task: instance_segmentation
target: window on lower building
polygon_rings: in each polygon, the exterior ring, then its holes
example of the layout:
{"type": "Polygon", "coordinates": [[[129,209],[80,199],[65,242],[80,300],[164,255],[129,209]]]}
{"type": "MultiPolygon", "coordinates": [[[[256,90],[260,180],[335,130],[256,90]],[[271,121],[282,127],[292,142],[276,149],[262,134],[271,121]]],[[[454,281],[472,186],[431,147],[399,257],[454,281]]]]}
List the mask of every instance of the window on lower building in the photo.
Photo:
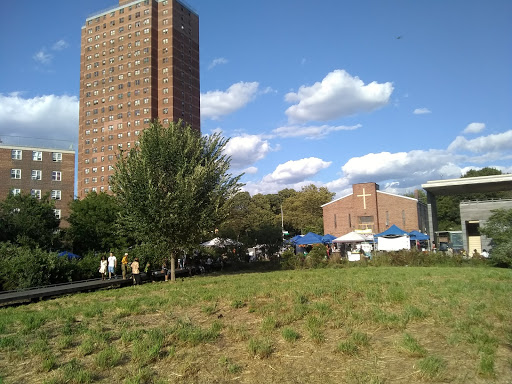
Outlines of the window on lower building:
{"type": "Polygon", "coordinates": [[[31,196],[38,199],[41,199],[41,190],[39,189],[32,189],[31,192],[31,196]]]}
{"type": "Polygon", "coordinates": [[[62,179],[62,172],[60,171],[52,171],[52,181],[61,181],[62,179]]]}
{"type": "Polygon", "coordinates": [[[13,188],[11,191],[11,193],[13,196],[20,195],[21,193],[21,189],[17,188],[13,188]]]}
{"type": "Polygon", "coordinates": [[[14,179],[21,179],[21,169],[11,169],[11,178],[14,179]]]}
{"type": "Polygon", "coordinates": [[[13,149],[11,152],[11,159],[14,160],[22,160],[22,150],[20,149],[13,149]]]}
{"type": "Polygon", "coordinates": [[[61,200],[61,190],[52,190],[51,193],[51,198],[55,200],[61,200]]]}
{"type": "Polygon", "coordinates": [[[62,153],[58,152],[53,152],[52,155],[52,161],[57,162],[61,162],[62,160],[62,153]]]}
{"type": "Polygon", "coordinates": [[[42,178],[42,171],[40,170],[32,170],[31,180],[41,180],[42,178]]]}
{"type": "Polygon", "coordinates": [[[42,161],[42,152],[40,151],[33,151],[32,153],[32,157],[33,161],[42,161]]]}
{"type": "Polygon", "coordinates": [[[59,209],[54,209],[54,213],[56,218],[59,219],[61,219],[61,210],[59,209]]]}

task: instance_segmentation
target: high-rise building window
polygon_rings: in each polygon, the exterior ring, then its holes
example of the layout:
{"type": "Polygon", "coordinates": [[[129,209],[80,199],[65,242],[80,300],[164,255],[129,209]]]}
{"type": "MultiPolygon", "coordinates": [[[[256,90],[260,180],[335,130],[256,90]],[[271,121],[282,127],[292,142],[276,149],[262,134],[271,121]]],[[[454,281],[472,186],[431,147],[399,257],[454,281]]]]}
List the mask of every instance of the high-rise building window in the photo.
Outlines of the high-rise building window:
{"type": "Polygon", "coordinates": [[[54,209],[54,213],[56,218],[59,219],[61,219],[61,209],[54,209]]]}
{"type": "Polygon", "coordinates": [[[12,190],[11,188],[11,193],[13,196],[20,195],[21,193],[21,189],[17,188],[13,188],[12,190]]]}

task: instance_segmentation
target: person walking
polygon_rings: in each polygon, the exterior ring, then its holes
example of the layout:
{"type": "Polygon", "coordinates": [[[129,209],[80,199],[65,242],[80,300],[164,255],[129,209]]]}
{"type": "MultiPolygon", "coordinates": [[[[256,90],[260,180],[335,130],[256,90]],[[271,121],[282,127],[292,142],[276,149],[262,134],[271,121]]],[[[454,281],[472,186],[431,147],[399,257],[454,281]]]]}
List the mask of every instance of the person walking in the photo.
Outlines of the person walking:
{"type": "Polygon", "coordinates": [[[134,282],[134,285],[140,285],[141,283],[140,269],[139,258],[138,260],[137,256],[131,264],[132,274],[134,282]]]}
{"type": "Polygon", "coordinates": [[[123,257],[121,262],[121,266],[122,276],[123,280],[126,279],[127,272],[128,266],[128,253],[125,253],[123,257]]]}
{"type": "Polygon", "coordinates": [[[108,258],[108,265],[109,281],[112,277],[113,274],[115,279],[116,277],[115,270],[117,266],[117,258],[112,254],[114,253],[110,252],[110,256],[108,258]]]}
{"type": "Polygon", "coordinates": [[[108,263],[105,257],[106,256],[102,256],[101,258],[99,271],[101,275],[103,281],[105,278],[107,270],[107,265],[108,263]]]}

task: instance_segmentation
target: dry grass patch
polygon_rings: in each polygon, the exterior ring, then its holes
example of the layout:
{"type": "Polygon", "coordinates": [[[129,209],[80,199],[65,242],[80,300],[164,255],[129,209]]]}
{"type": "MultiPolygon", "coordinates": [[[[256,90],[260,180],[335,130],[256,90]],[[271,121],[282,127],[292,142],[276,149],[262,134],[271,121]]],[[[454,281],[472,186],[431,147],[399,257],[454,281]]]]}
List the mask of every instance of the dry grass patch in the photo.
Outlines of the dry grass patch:
{"type": "Polygon", "coordinates": [[[512,367],[512,275],[511,271],[485,268],[410,268],[358,268],[240,274],[225,276],[194,277],[175,283],[159,283],[67,297],[14,308],[0,309],[0,376],[4,383],[154,383],[271,382],[294,383],[385,383],[435,382],[507,383],[512,367]]]}

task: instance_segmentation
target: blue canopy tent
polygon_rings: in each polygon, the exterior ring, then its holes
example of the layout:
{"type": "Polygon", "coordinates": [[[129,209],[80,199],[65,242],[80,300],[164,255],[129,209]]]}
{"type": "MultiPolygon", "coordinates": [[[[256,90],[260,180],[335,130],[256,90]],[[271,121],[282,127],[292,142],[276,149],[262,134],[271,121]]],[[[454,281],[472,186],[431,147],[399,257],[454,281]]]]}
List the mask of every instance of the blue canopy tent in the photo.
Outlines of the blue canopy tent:
{"type": "Polygon", "coordinates": [[[322,238],[322,243],[325,244],[331,244],[332,242],[336,237],[330,234],[325,234],[322,238]]]}
{"type": "Polygon", "coordinates": [[[296,244],[296,242],[304,236],[301,235],[297,235],[288,240],[288,242],[293,243],[291,244],[296,244]]]}
{"type": "Polygon", "coordinates": [[[68,260],[74,259],[78,259],[82,257],[80,256],[75,254],[67,251],[63,251],[59,253],[58,252],[58,256],[63,257],[61,256],[65,256],[69,259],[68,260]]]}
{"type": "Polygon", "coordinates": [[[305,235],[301,238],[296,241],[295,244],[299,246],[311,245],[314,244],[321,244],[322,242],[322,236],[319,235],[312,232],[309,232],[309,233],[305,235]]]}
{"type": "Polygon", "coordinates": [[[393,224],[392,226],[385,231],[378,234],[375,234],[374,237],[393,237],[404,236],[409,236],[409,233],[401,229],[395,225],[393,224]]]}
{"type": "Polygon", "coordinates": [[[414,231],[409,232],[411,242],[412,241],[416,241],[416,240],[420,241],[429,240],[430,238],[429,236],[418,231],[414,230],[414,231]]]}
{"type": "Polygon", "coordinates": [[[397,251],[403,249],[410,249],[411,245],[409,233],[401,229],[394,224],[385,231],[374,235],[374,236],[377,241],[377,249],[380,251],[397,251]]]}

